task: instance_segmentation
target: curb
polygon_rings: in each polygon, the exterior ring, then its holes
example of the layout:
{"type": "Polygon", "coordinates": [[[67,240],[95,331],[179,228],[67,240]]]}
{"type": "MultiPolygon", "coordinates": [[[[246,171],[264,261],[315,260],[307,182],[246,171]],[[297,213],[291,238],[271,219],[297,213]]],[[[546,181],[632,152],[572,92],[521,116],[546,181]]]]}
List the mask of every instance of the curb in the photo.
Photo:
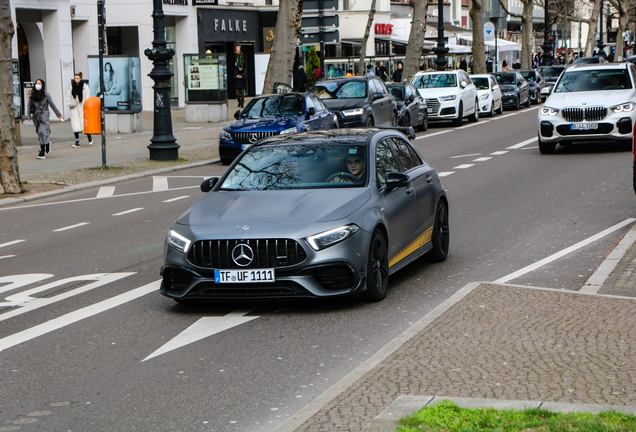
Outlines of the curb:
{"type": "Polygon", "coordinates": [[[190,164],[152,170],[109,179],[90,182],[67,187],[63,189],[37,194],[22,198],[12,198],[0,200],[0,207],[8,206],[50,197],[94,187],[120,182],[132,179],[147,177],[162,173],[181,170],[210,164],[220,162],[220,158],[197,162],[190,164]]]}

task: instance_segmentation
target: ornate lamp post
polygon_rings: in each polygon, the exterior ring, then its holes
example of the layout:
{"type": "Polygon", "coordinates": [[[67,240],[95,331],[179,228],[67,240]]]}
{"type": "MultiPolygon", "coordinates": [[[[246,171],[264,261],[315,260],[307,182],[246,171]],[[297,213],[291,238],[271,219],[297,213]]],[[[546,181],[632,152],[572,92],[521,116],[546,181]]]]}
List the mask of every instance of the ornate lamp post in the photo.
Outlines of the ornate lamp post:
{"type": "Polygon", "coordinates": [[[544,42],[542,46],[543,50],[543,65],[552,65],[552,50],[553,48],[550,42],[549,29],[549,0],[545,0],[544,11],[544,42]]]}
{"type": "Polygon", "coordinates": [[[173,74],[169,69],[169,60],[176,54],[172,48],[167,49],[164,30],[164,15],[162,7],[162,0],[153,0],[153,20],[154,32],[153,49],[147,48],[144,52],[147,57],[153,61],[153,69],[149,75],[154,82],[154,134],[151,140],[151,144],[147,146],[150,160],[177,160],[179,147],[173,134],[169,97],[170,85],[169,81],[173,74]]]}
{"type": "Polygon", "coordinates": [[[599,57],[603,57],[602,53],[604,53],[604,48],[605,44],[603,42],[603,1],[601,0],[600,15],[599,40],[598,38],[597,46],[599,49],[599,57]]]}
{"type": "Polygon", "coordinates": [[[435,61],[438,72],[445,70],[447,62],[445,55],[450,50],[445,47],[444,36],[443,4],[443,0],[438,0],[438,28],[437,26],[438,34],[437,46],[434,50],[438,58],[435,61]]]}

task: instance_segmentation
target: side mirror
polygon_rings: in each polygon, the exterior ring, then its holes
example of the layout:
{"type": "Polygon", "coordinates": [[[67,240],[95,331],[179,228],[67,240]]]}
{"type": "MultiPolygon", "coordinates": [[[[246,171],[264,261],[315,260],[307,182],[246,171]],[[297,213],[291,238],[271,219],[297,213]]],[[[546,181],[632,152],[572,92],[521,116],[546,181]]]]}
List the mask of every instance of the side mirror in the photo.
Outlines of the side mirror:
{"type": "Polygon", "coordinates": [[[237,110],[234,114],[234,117],[237,121],[240,117],[241,110],[237,110]]]}
{"type": "Polygon", "coordinates": [[[375,100],[379,99],[383,97],[383,94],[381,92],[377,92],[373,94],[373,100],[375,100]]]}
{"type": "Polygon", "coordinates": [[[203,193],[207,193],[212,190],[217,183],[218,183],[219,179],[218,177],[212,177],[214,178],[209,178],[205,180],[201,183],[200,188],[203,193]]]}
{"type": "Polygon", "coordinates": [[[466,88],[467,84],[467,82],[466,81],[462,81],[461,80],[460,85],[462,89],[466,88]]]}
{"type": "Polygon", "coordinates": [[[312,116],[315,115],[316,111],[315,107],[309,107],[307,110],[307,114],[308,116],[312,116]]]}
{"type": "Polygon", "coordinates": [[[387,189],[392,189],[405,186],[409,184],[410,180],[407,174],[393,172],[389,172],[386,176],[386,185],[387,189]]]}

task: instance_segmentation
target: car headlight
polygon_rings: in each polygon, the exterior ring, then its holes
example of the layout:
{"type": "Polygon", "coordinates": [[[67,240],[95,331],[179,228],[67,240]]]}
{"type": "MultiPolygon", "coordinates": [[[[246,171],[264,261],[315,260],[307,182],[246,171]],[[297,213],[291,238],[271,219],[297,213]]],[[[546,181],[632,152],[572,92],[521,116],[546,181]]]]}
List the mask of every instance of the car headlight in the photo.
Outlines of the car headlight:
{"type": "Polygon", "coordinates": [[[317,234],[306,238],[306,240],[311,247],[316,251],[322,250],[332,246],[345,240],[353,235],[361,229],[358,226],[354,224],[343,226],[317,234]]]}
{"type": "Polygon", "coordinates": [[[505,96],[514,96],[517,94],[514,92],[506,92],[502,94],[505,96]]]}
{"type": "Polygon", "coordinates": [[[554,116],[558,114],[559,113],[559,109],[558,109],[547,107],[546,108],[545,106],[541,108],[540,113],[541,115],[548,116],[554,116]]]}
{"type": "Polygon", "coordinates": [[[173,230],[169,230],[167,238],[169,244],[178,251],[182,253],[186,253],[191,243],[191,241],[185,237],[173,230]]]}
{"type": "Polygon", "coordinates": [[[489,98],[489,94],[487,93],[484,94],[479,97],[480,102],[481,101],[485,101],[489,98]]]}
{"type": "Polygon", "coordinates": [[[456,99],[456,95],[449,95],[447,96],[442,96],[438,98],[442,101],[449,101],[454,100],[456,99]]]}
{"type": "Polygon", "coordinates": [[[280,134],[284,134],[297,133],[298,132],[298,128],[297,127],[293,127],[284,130],[280,132],[280,134]]]}
{"type": "Polygon", "coordinates": [[[346,116],[362,115],[363,113],[363,109],[361,108],[358,108],[354,109],[346,110],[342,111],[342,114],[346,116]]]}
{"type": "Polygon", "coordinates": [[[618,105],[617,105],[610,107],[611,111],[616,113],[623,112],[629,112],[633,111],[636,106],[635,102],[630,102],[618,105]]]}
{"type": "Polygon", "coordinates": [[[232,141],[232,138],[230,133],[224,130],[222,130],[219,135],[219,139],[222,140],[228,141],[232,141]]]}

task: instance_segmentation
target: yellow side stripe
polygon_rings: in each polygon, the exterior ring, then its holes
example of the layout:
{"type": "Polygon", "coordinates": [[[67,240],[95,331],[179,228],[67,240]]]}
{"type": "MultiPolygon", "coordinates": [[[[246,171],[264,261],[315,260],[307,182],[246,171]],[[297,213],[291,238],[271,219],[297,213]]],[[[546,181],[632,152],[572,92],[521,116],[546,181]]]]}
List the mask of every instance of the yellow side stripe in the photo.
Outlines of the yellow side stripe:
{"type": "Polygon", "coordinates": [[[419,237],[403,250],[394,257],[389,263],[389,267],[394,265],[414,252],[426,244],[431,241],[433,226],[427,230],[419,237]]]}

